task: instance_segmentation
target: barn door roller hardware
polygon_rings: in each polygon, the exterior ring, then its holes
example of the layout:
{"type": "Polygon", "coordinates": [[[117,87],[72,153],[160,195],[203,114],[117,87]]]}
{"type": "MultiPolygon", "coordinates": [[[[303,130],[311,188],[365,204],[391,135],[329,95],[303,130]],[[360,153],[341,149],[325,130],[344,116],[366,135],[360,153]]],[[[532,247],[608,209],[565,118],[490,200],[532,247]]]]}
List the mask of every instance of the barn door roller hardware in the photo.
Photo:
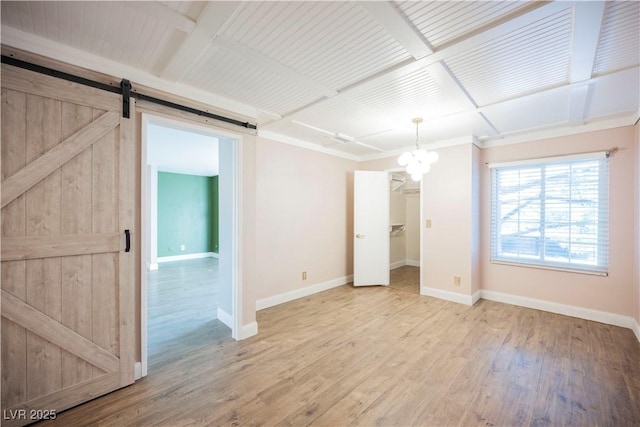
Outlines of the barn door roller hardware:
{"type": "Polygon", "coordinates": [[[248,129],[257,130],[256,124],[235,119],[205,111],[151,96],[138,92],[133,91],[131,82],[126,79],[122,80],[119,87],[85,78],[50,68],[20,60],[10,56],[2,55],[1,62],[5,64],[58,78],[91,87],[113,93],[119,94],[123,96],[123,118],[130,118],[130,98],[143,100],[175,109],[183,111],[248,129]]]}
{"type": "Polygon", "coordinates": [[[124,79],[121,81],[121,85],[123,108],[123,118],[130,118],[130,99],[131,85],[130,80],[124,79]]]}

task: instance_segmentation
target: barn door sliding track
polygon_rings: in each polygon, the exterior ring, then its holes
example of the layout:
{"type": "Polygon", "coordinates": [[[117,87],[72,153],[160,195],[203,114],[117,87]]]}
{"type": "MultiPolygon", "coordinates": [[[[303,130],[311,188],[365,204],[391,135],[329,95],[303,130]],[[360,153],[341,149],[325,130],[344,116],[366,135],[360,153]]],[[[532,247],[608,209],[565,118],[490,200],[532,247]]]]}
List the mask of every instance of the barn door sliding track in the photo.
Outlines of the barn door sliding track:
{"type": "Polygon", "coordinates": [[[96,81],[50,68],[20,60],[6,55],[1,55],[1,62],[5,64],[61,79],[117,94],[122,95],[123,99],[123,118],[130,118],[130,98],[134,98],[204,117],[220,121],[248,129],[257,130],[257,125],[249,122],[246,122],[176,103],[134,91],[131,82],[125,78],[121,80],[120,86],[116,86],[109,84],[96,81]]]}

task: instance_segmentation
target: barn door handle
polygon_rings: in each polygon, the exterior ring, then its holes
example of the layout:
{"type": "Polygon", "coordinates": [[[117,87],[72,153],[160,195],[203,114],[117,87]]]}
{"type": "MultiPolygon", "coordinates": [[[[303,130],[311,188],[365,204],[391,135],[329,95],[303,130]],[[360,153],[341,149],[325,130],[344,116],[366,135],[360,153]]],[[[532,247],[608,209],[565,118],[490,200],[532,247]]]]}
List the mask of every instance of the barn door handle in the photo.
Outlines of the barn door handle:
{"type": "Polygon", "coordinates": [[[124,230],[125,236],[125,252],[130,252],[131,246],[130,230],[129,229],[125,229],[127,230],[124,230]]]}

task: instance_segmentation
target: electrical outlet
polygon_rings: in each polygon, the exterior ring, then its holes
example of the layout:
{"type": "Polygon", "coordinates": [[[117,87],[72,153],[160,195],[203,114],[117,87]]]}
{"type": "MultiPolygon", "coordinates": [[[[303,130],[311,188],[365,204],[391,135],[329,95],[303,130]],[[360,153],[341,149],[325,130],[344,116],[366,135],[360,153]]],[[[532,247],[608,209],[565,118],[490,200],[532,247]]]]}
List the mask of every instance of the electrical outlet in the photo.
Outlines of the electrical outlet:
{"type": "Polygon", "coordinates": [[[181,245],[180,246],[180,251],[184,251],[186,250],[186,246],[183,244],[181,245]]]}
{"type": "Polygon", "coordinates": [[[459,286],[461,285],[461,277],[459,276],[454,276],[454,285],[459,286]]]}
{"type": "Polygon", "coordinates": [[[305,271],[306,272],[302,272],[302,280],[306,280],[307,278],[307,272],[305,271]]]}
{"type": "Polygon", "coordinates": [[[426,219],[426,228],[431,228],[432,224],[431,223],[431,219],[426,219]]]}

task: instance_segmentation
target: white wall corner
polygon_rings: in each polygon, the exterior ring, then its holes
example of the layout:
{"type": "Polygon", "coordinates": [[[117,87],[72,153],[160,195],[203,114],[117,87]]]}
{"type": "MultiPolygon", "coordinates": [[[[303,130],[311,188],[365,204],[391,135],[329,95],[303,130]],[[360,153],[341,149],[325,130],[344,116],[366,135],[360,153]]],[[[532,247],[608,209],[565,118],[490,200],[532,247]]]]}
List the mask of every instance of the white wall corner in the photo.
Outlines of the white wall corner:
{"type": "Polygon", "coordinates": [[[420,260],[411,260],[407,259],[406,261],[405,259],[405,265],[410,266],[417,267],[421,267],[420,260]]]}
{"type": "Polygon", "coordinates": [[[421,295],[424,295],[453,302],[470,306],[475,302],[473,299],[475,295],[467,295],[455,292],[452,292],[440,289],[422,286],[420,290],[421,295]]]}
{"type": "Polygon", "coordinates": [[[481,298],[492,301],[505,303],[523,307],[535,309],[563,315],[617,326],[632,329],[638,338],[640,334],[637,330],[638,323],[631,317],[603,311],[568,305],[542,300],[487,290],[480,290],[481,298]]]}
{"type": "Polygon", "coordinates": [[[473,305],[478,301],[481,299],[481,291],[479,290],[472,294],[472,304],[470,305],[473,305]]]}
{"type": "Polygon", "coordinates": [[[231,329],[233,328],[233,320],[231,315],[220,307],[218,307],[217,310],[217,319],[221,321],[224,324],[231,329]]]}
{"type": "Polygon", "coordinates": [[[301,298],[320,292],[352,282],[353,276],[349,275],[305,287],[291,291],[260,299],[256,301],[256,311],[260,310],[301,298]]]}
{"type": "Polygon", "coordinates": [[[249,338],[258,334],[258,325],[255,321],[248,324],[242,326],[238,334],[238,340],[243,340],[249,338]]]}

